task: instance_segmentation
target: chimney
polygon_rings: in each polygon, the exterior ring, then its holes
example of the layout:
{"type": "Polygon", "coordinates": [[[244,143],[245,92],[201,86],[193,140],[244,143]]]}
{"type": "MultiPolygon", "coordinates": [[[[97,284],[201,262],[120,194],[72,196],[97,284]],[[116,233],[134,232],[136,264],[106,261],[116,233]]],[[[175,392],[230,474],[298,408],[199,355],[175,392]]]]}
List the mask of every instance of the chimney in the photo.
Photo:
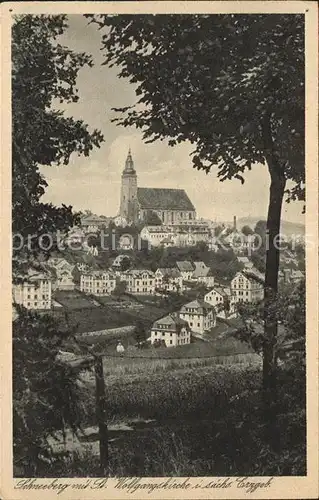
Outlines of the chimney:
{"type": "Polygon", "coordinates": [[[234,220],[233,227],[234,231],[237,231],[237,221],[236,216],[234,216],[234,220]]]}

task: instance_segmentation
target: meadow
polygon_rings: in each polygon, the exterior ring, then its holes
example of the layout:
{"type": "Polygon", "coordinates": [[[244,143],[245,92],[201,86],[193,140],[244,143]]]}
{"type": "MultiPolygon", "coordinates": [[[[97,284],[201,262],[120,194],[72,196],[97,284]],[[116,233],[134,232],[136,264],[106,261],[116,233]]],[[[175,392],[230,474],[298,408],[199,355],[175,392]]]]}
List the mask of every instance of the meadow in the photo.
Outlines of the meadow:
{"type": "MultiPolygon", "coordinates": [[[[110,475],[133,476],[174,476],[211,475],[216,476],[239,475],[305,475],[305,415],[304,386],[301,378],[294,379],[295,373],[282,369],[279,374],[280,390],[278,424],[280,428],[280,453],[271,449],[264,435],[264,428],[261,393],[261,368],[254,363],[235,363],[223,365],[203,360],[179,362],[178,366],[151,367],[148,360],[144,365],[134,364],[129,370],[121,372],[120,368],[105,365],[107,420],[109,429],[110,475]]],[[[98,470],[98,456],[87,448],[84,454],[75,453],[62,471],[55,469],[47,473],[74,476],[95,476],[98,470]]],[[[82,404],[83,426],[89,425],[93,429],[96,424],[94,384],[84,383],[82,387],[82,404]]],[[[81,439],[83,446],[92,445],[98,450],[96,429],[89,437],[81,439]]]]}

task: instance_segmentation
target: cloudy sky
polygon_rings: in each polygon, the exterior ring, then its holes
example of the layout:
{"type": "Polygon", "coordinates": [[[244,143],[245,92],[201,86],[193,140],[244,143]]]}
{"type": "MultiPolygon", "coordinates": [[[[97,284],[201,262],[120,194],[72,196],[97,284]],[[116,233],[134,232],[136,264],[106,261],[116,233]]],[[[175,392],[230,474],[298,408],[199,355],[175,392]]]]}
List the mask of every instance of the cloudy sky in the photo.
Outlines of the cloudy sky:
{"type": "MultiPolygon", "coordinates": [[[[251,172],[246,173],[244,186],[238,180],[219,182],[213,170],[209,175],[193,169],[189,154],[192,148],[186,143],[174,148],[170,147],[164,141],[144,145],[140,131],[119,127],[110,121],[114,114],[110,108],[133,104],[135,100],[134,87],[125,80],[117,78],[117,69],[102,66],[103,56],[101,49],[101,34],[94,25],[87,26],[87,20],[80,15],[69,16],[69,28],[63,37],[63,43],[76,51],[84,51],[93,55],[94,68],[83,68],[79,74],[78,83],[80,101],[75,104],[69,104],[64,108],[66,113],[77,118],[82,119],[92,127],[100,129],[104,136],[105,141],[100,148],[93,151],[89,158],[73,155],[68,166],[44,167],[40,168],[49,185],[43,199],[58,204],[64,203],[72,205],[75,210],[91,209],[95,214],[112,216],[117,214],[119,208],[120,178],[129,147],[131,148],[140,187],[155,187],[184,188],[197,209],[198,216],[219,221],[231,221],[234,214],[240,217],[265,217],[267,212],[269,185],[269,176],[264,166],[255,164],[251,172]]],[[[301,203],[284,204],[283,211],[283,220],[295,222],[303,222],[301,203]]]]}

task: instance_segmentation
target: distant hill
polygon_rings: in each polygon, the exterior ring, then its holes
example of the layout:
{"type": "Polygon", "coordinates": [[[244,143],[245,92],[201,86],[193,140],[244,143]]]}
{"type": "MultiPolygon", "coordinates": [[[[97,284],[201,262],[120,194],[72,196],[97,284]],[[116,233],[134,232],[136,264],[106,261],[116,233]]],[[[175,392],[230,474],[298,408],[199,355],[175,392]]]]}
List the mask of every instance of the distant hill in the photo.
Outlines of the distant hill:
{"type": "MultiPolygon", "coordinates": [[[[283,220],[281,223],[281,232],[289,238],[294,234],[305,236],[305,224],[286,221],[283,220]]],[[[237,228],[240,229],[245,225],[250,226],[253,230],[258,220],[266,220],[264,216],[259,216],[255,217],[251,216],[249,217],[243,217],[237,219],[237,228]]],[[[233,225],[233,219],[232,221],[224,222],[225,225],[232,227],[233,225]]]]}
{"type": "MultiPolygon", "coordinates": [[[[289,238],[294,234],[299,235],[305,235],[305,224],[286,221],[281,221],[281,232],[289,238]]],[[[237,221],[237,226],[239,230],[245,225],[249,225],[253,230],[258,220],[265,220],[265,217],[247,217],[243,218],[239,218],[237,221]]]]}

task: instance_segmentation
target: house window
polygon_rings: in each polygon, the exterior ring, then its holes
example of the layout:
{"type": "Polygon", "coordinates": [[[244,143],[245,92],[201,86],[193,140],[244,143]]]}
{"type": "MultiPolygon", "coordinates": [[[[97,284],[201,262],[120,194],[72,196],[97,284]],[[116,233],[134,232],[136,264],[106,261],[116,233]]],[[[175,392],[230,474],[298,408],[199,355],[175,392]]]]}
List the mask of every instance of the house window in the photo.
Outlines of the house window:
{"type": "Polygon", "coordinates": [[[172,340],[170,340],[170,344],[172,344],[172,340]]]}

